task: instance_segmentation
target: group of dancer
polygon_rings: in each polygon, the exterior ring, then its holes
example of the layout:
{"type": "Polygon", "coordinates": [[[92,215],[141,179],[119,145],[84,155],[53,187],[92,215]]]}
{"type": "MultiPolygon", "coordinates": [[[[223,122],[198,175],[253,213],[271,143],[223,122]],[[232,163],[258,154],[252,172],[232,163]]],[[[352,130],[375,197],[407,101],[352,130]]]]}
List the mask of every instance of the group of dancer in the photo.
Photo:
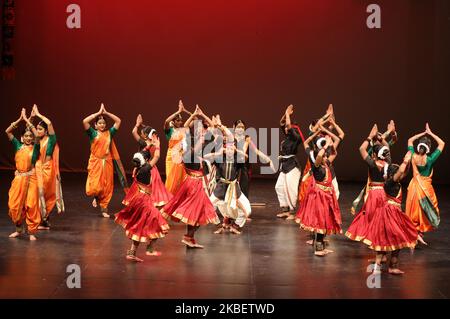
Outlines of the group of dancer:
{"type": "MultiPolygon", "coordinates": [[[[132,133],[139,151],[133,155],[132,183],[130,187],[113,138],[121,126],[121,118],[107,111],[103,103],[98,112],[83,119],[83,125],[90,142],[86,195],[92,197],[92,207],[100,207],[101,217],[111,217],[108,207],[113,195],[115,171],[124,190],[123,209],[114,216],[117,223],[124,227],[126,235],[132,242],[125,258],[134,261],[144,261],[136,255],[139,243],[147,243],[146,256],[160,256],[161,252],[155,249],[154,242],[169,232],[169,220],[186,224],[186,232],[181,241],[189,248],[204,248],[194,238],[199,227],[209,224],[217,225],[214,234],[231,233],[240,235],[251,214],[249,195],[251,176],[250,151],[262,161],[274,167],[270,158],[258,149],[249,136],[245,134],[246,126],[242,120],[235,121],[232,131],[222,124],[220,115],[208,117],[197,104],[193,113],[187,111],[180,100],[177,112],[169,116],[164,123],[164,133],[169,143],[166,158],[166,179],[164,184],[156,166],[160,156],[160,140],[157,131],[144,123],[142,116],[138,115],[132,133]],[[115,123],[107,129],[108,117],[115,123]],[[189,118],[183,122],[183,114],[189,118]]],[[[446,144],[426,126],[425,131],[408,139],[408,150],[401,165],[391,163],[390,149],[397,139],[395,124],[392,120],[383,135],[375,124],[360,148],[360,154],[368,167],[368,181],[351,207],[355,217],[345,235],[353,240],[363,242],[376,252],[374,272],[380,272],[382,263],[389,263],[389,273],[398,274],[404,273],[398,268],[399,250],[406,247],[414,248],[418,241],[424,244],[423,234],[437,227],[439,223],[439,211],[432,183],[433,166],[446,144]],[[412,165],[413,177],[409,185],[405,214],[401,207],[401,182],[412,165]],[[431,153],[432,143],[430,137],[437,142],[437,149],[431,153]]],[[[331,252],[325,236],[343,233],[339,197],[339,188],[333,164],[345,134],[337,123],[332,104],[321,118],[311,122],[306,139],[297,123],[293,121],[294,107],[289,105],[280,121],[281,130],[286,135],[280,146],[279,174],[275,187],[281,210],[277,217],[295,221],[312,236],[306,243],[313,245],[315,256],[324,256],[331,252]],[[303,174],[297,156],[298,148],[303,145],[307,158],[303,174]]],[[[49,216],[55,205],[59,213],[64,211],[59,170],[59,151],[53,126],[50,120],[39,112],[35,104],[29,117],[23,108],[19,118],[7,128],[6,133],[15,150],[16,173],[9,192],[9,214],[17,230],[9,236],[16,237],[24,233],[27,225],[30,240],[36,240],[37,229],[50,229],[49,216]],[[22,120],[27,125],[19,140],[12,133],[22,120]],[[36,118],[40,121],[35,127],[33,123],[36,118]]]]}

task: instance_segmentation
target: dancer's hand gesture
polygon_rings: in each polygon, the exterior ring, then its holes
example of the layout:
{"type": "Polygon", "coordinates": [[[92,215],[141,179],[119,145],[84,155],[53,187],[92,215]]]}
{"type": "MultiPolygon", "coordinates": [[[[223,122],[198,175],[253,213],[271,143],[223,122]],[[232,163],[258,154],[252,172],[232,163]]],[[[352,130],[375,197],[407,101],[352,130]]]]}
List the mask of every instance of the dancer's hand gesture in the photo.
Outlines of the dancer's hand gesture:
{"type": "Polygon", "coordinates": [[[143,121],[142,115],[140,114],[138,114],[136,121],[136,126],[138,127],[142,125],[143,121]]]}
{"type": "Polygon", "coordinates": [[[288,106],[286,110],[286,114],[290,116],[291,115],[292,115],[294,111],[294,107],[292,104],[288,106]]]}
{"type": "Polygon", "coordinates": [[[178,113],[180,113],[186,110],[185,109],[185,108],[183,103],[181,99],[179,101],[178,109],[178,113]]]}
{"type": "Polygon", "coordinates": [[[377,136],[378,132],[377,124],[375,124],[372,128],[372,129],[369,135],[369,138],[372,139],[376,136],[377,136]]]}
{"type": "Polygon", "coordinates": [[[156,137],[152,137],[152,141],[153,145],[157,148],[160,148],[160,140],[158,136],[154,136],[156,137]]]}
{"type": "Polygon", "coordinates": [[[426,123],[426,127],[425,132],[430,135],[432,134],[432,132],[430,128],[428,123],[426,123]]]}
{"type": "Polygon", "coordinates": [[[327,110],[326,114],[330,115],[334,113],[333,105],[330,103],[327,110]]]}
{"type": "Polygon", "coordinates": [[[105,107],[103,103],[101,103],[100,114],[106,114],[107,112],[105,107]]]}

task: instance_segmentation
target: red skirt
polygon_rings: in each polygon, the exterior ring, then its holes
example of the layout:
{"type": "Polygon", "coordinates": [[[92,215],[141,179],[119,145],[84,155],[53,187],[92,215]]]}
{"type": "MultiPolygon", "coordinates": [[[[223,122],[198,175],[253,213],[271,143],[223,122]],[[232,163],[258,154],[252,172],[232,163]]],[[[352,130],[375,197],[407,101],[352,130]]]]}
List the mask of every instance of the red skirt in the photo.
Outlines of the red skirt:
{"type": "MultiPolygon", "coordinates": [[[[115,222],[119,224],[125,228],[127,237],[135,241],[144,242],[154,239],[163,237],[167,234],[169,227],[167,222],[156,207],[155,209],[154,203],[150,195],[137,190],[134,196],[125,208],[115,215],[115,222]]],[[[137,185],[135,189],[139,189],[137,185]]]]}
{"type": "Polygon", "coordinates": [[[392,251],[407,247],[414,248],[417,242],[418,232],[408,216],[402,212],[400,201],[396,199],[389,198],[382,209],[377,210],[368,226],[367,234],[363,240],[363,243],[367,244],[369,248],[378,251],[392,251]]]}
{"type": "Polygon", "coordinates": [[[210,200],[203,189],[203,183],[202,181],[203,177],[194,177],[187,175],[184,181],[175,195],[164,207],[161,212],[166,218],[170,217],[174,220],[178,222],[180,221],[191,226],[196,226],[205,225],[209,223],[215,224],[219,224],[220,221],[210,200]]]}
{"type": "Polygon", "coordinates": [[[134,180],[132,184],[126,193],[126,194],[122,202],[123,205],[128,206],[132,200],[139,192],[139,190],[137,182],[134,180]]]}
{"type": "Polygon", "coordinates": [[[333,187],[327,187],[317,184],[312,177],[307,188],[308,190],[303,202],[296,215],[296,222],[299,223],[301,228],[307,231],[328,235],[333,234],[342,233],[341,225],[342,223],[340,209],[334,191],[333,187]]]}
{"type": "Polygon", "coordinates": [[[383,187],[375,189],[369,189],[366,201],[361,209],[357,214],[348,229],[345,235],[349,238],[356,241],[362,241],[367,234],[369,225],[372,219],[376,212],[384,207],[386,200],[386,196],[383,187]]]}
{"type": "MultiPolygon", "coordinates": [[[[164,205],[174,196],[168,192],[161,178],[158,170],[156,166],[154,166],[151,171],[151,194],[153,202],[155,207],[160,207],[164,205]]],[[[134,180],[133,184],[132,184],[122,202],[123,205],[128,205],[137,193],[139,193],[138,183],[134,180]]]]}
{"type": "Polygon", "coordinates": [[[155,207],[159,207],[163,206],[168,203],[173,196],[172,194],[168,192],[166,188],[164,183],[163,183],[158,170],[156,166],[153,166],[152,170],[151,171],[151,185],[152,197],[155,207]]]}

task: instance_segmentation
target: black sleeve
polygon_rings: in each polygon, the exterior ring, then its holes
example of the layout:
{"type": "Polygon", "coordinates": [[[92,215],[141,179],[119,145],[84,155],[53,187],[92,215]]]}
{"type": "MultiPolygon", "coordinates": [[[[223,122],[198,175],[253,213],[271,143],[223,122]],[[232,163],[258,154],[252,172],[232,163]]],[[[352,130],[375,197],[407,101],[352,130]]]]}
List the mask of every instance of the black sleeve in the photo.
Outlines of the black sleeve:
{"type": "Polygon", "coordinates": [[[305,150],[305,151],[307,155],[308,159],[310,159],[311,148],[310,147],[306,147],[305,150]]]}
{"type": "Polygon", "coordinates": [[[147,145],[147,143],[141,138],[139,138],[138,142],[140,150],[144,149],[147,145]]]}
{"type": "Polygon", "coordinates": [[[365,159],[365,160],[369,167],[373,168],[377,168],[375,161],[368,155],[365,159]]]}
{"type": "Polygon", "coordinates": [[[146,163],[143,167],[140,168],[137,174],[136,179],[140,182],[146,185],[150,184],[151,176],[151,169],[150,164],[146,163]]]}
{"type": "Polygon", "coordinates": [[[295,141],[299,141],[301,138],[297,130],[293,128],[290,128],[288,131],[287,136],[290,140],[295,141]]]}

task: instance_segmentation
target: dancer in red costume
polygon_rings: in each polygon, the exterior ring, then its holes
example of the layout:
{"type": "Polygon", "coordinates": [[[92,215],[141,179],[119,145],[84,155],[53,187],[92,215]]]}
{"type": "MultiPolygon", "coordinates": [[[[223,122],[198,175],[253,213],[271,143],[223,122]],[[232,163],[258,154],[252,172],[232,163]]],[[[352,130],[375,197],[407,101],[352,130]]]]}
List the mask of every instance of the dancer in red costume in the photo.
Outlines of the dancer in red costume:
{"type": "MultiPolygon", "coordinates": [[[[313,177],[310,181],[307,190],[303,204],[297,212],[296,219],[302,229],[314,233],[315,237],[314,250],[315,255],[319,256],[323,256],[332,251],[325,248],[324,239],[326,235],[342,233],[341,224],[342,224],[340,210],[336,197],[335,191],[332,185],[332,175],[330,169],[330,165],[336,157],[336,154],[330,155],[327,159],[326,154],[326,150],[334,144],[330,136],[326,135],[324,138],[324,144],[319,143],[313,152],[314,162],[311,167],[313,177]]],[[[305,150],[309,157],[311,150],[309,146],[310,141],[318,135],[319,130],[304,142],[305,150]]]]}
{"type": "Polygon", "coordinates": [[[367,227],[367,232],[363,240],[363,242],[376,252],[374,273],[381,273],[381,262],[386,259],[386,254],[390,251],[390,258],[388,271],[391,274],[399,275],[405,273],[398,268],[398,261],[400,249],[405,248],[415,248],[418,238],[418,232],[407,215],[403,213],[401,208],[402,192],[400,181],[407,175],[407,168],[411,160],[411,154],[409,151],[405,156],[403,162],[400,166],[395,164],[389,165],[387,172],[387,178],[384,187],[386,197],[383,206],[375,211],[372,219],[367,227]]]}
{"type": "MultiPolygon", "coordinates": [[[[139,114],[136,121],[136,124],[132,131],[132,135],[138,143],[140,151],[147,149],[150,152],[152,165],[151,178],[151,192],[154,204],[158,208],[163,206],[174,196],[168,192],[162,180],[156,165],[160,157],[160,141],[155,130],[152,127],[143,125],[143,120],[141,114],[139,114]]],[[[133,183],[124,199],[122,203],[126,206],[136,193],[138,191],[135,183],[133,183]]]]}
{"type": "Polygon", "coordinates": [[[136,252],[140,242],[148,242],[146,255],[153,256],[160,256],[161,252],[154,250],[154,243],[158,238],[162,238],[167,234],[169,227],[167,222],[156,207],[152,197],[151,177],[152,167],[155,163],[153,160],[149,162],[150,158],[150,153],[147,149],[135,154],[133,158],[133,163],[135,167],[133,172],[134,180],[134,184],[137,190],[125,208],[115,215],[115,222],[123,226],[126,232],[126,236],[132,240],[131,248],[127,251],[126,258],[132,261],[142,262],[143,260],[136,256],[136,252]]]}
{"type": "MultiPolygon", "coordinates": [[[[162,210],[163,215],[167,218],[171,217],[173,220],[187,224],[187,233],[182,240],[182,243],[191,248],[204,248],[204,246],[198,244],[194,238],[195,233],[199,227],[210,223],[218,225],[220,221],[213,206],[204,189],[203,182],[204,175],[203,168],[204,163],[201,157],[201,153],[203,145],[203,140],[195,141],[192,136],[187,140],[183,140],[183,165],[186,172],[186,177],[179,189],[172,199],[166,204],[162,210]]],[[[195,114],[200,117],[203,117],[203,112],[197,107],[195,114]]]]}
{"type": "Polygon", "coordinates": [[[388,145],[384,139],[382,139],[382,145],[376,143],[373,147],[372,157],[369,155],[367,150],[371,142],[379,136],[377,126],[375,123],[368,137],[361,145],[359,150],[362,158],[364,159],[368,166],[369,179],[365,202],[361,209],[357,214],[347,231],[346,236],[355,241],[360,241],[364,239],[367,233],[368,227],[376,211],[384,206],[385,200],[384,184],[390,157],[390,151],[388,145]]]}

